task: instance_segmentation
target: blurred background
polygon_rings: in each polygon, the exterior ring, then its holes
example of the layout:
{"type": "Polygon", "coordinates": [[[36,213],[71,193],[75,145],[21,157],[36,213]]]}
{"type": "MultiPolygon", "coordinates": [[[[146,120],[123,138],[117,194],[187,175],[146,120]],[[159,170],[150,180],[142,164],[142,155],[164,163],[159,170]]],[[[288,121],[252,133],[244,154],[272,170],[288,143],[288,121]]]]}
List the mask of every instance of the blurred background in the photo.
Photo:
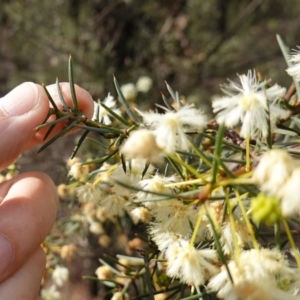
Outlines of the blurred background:
{"type": "MultiPolygon", "coordinates": [[[[276,40],[276,34],[280,34],[287,45],[293,49],[300,45],[300,2],[293,0],[166,0],[162,1],[156,0],[54,0],[50,1],[30,0],[2,0],[0,12],[0,97],[16,86],[25,81],[50,84],[55,82],[56,77],[61,81],[68,81],[67,63],[70,53],[73,57],[75,82],[89,91],[95,100],[104,98],[108,92],[116,95],[112,77],[116,76],[120,84],[136,83],[141,76],[149,76],[154,83],[149,91],[137,98],[137,105],[153,106],[153,103],[161,102],[161,93],[168,94],[165,81],[175,90],[179,91],[189,103],[195,103],[208,112],[212,96],[219,93],[219,84],[224,82],[229,78],[235,80],[237,73],[242,74],[254,68],[267,78],[272,78],[273,82],[288,87],[292,81],[285,71],[286,65],[276,40]]],[[[99,265],[98,259],[105,250],[103,245],[98,245],[98,238],[89,233],[81,246],[85,253],[67,265],[70,271],[70,283],[63,290],[64,299],[104,299],[105,288],[98,285],[96,281],[82,281],[81,275],[95,276],[94,271],[99,265]]],[[[75,140],[68,138],[47,149],[44,155],[35,156],[36,150],[27,152],[19,161],[21,171],[36,169],[47,172],[58,185],[66,177],[65,162],[72,152],[75,140]]],[[[114,256],[133,236],[133,228],[113,240],[109,247],[109,253],[114,256]]],[[[58,216],[66,216],[68,209],[62,205],[58,216]]]]}
{"type": "Polygon", "coordinates": [[[95,98],[103,99],[108,92],[115,92],[112,80],[113,73],[121,84],[137,81],[140,76],[149,76],[154,83],[148,97],[152,103],[160,100],[160,90],[166,94],[165,81],[191,101],[209,103],[211,96],[219,91],[219,84],[228,78],[235,79],[236,73],[241,74],[254,67],[265,76],[282,85],[290,85],[290,79],[285,73],[286,66],[278,46],[275,35],[280,33],[286,44],[293,48],[300,44],[300,2],[293,0],[213,0],[209,1],[191,0],[142,0],[55,0],[49,1],[27,0],[2,0],[0,14],[1,31],[0,36],[0,95],[24,81],[30,80],[47,84],[54,83],[56,76],[61,81],[67,81],[67,61],[70,54],[74,57],[76,83],[88,89],[95,98]]]}

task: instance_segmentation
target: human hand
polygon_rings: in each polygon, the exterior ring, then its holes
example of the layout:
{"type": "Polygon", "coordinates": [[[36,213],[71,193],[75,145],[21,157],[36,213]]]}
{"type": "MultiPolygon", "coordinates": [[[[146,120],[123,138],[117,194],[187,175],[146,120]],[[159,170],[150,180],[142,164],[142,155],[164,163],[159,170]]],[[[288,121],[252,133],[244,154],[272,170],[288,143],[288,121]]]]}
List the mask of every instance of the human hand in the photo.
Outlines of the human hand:
{"type": "MultiPolygon", "coordinates": [[[[39,172],[27,172],[0,184],[0,300],[10,300],[14,299],[31,300],[36,299],[45,265],[45,255],[40,245],[51,229],[55,220],[58,204],[58,197],[55,185],[47,175],[39,172]]],[[[22,152],[42,143],[44,135],[48,128],[41,130],[35,134],[34,128],[41,124],[46,117],[49,109],[49,101],[42,87],[32,83],[23,83],[0,100],[0,171],[15,161],[22,152]]],[[[79,108],[88,118],[92,117],[93,111],[93,101],[89,93],[76,85],[76,91],[79,108]]],[[[64,98],[70,107],[72,104],[69,84],[62,83],[61,88],[64,98]]],[[[59,107],[61,107],[55,84],[46,87],[59,107]]],[[[59,122],[50,137],[58,133],[63,128],[64,124],[59,122]]]]}

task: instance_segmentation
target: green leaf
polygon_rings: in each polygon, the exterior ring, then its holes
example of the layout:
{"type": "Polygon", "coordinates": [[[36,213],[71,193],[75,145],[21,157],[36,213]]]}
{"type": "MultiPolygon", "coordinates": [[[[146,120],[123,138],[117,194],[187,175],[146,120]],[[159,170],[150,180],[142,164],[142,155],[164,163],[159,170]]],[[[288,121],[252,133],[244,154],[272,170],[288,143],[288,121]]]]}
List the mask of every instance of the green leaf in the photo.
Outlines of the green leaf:
{"type": "Polygon", "coordinates": [[[116,137],[123,134],[125,133],[123,131],[116,128],[111,127],[103,125],[104,124],[99,125],[102,127],[94,127],[78,124],[76,124],[76,128],[77,127],[91,131],[94,131],[100,133],[110,133],[114,134],[114,137],[116,137]]]}
{"type": "Polygon", "coordinates": [[[44,83],[42,83],[42,86],[49,100],[52,105],[52,106],[55,111],[56,112],[60,111],[59,110],[58,107],[57,107],[55,102],[48,91],[44,83]]]}
{"type": "Polygon", "coordinates": [[[76,94],[75,90],[75,86],[73,72],[73,66],[71,54],[69,58],[68,71],[68,76],[70,85],[70,89],[72,98],[73,108],[76,113],[80,112],[79,109],[76,94]]]}
{"type": "Polygon", "coordinates": [[[148,289],[149,296],[148,299],[154,300],[154,293],[152,293],[156,290],[153,291],[153,287],[152,283],[150,270],[149,266],[148,255],[145,255],[144,258],[145,275],[146,282],[148,289]]]}
{"type": "Polygon", "coordinates": [[[102,102],[98,102],[104,109],[108,111],[110,115],[111,115],[125,125],[129,126],[133,125],[121,116],[116,113],[107,106],[102,102]]]}
{"type": "Polygon", "coordinates": [[[149,168],[150,164],[148,161],[147,161],[144,169],[142,173],[142,179],[143,179],[149,168]]]}
{"type": "Polygon", "coordinates": [[[101,148],[106,150],[107,149],[107,145],[106,145],[98,140],[93,138],[87,137],[87,141],[88,140],[100,146],[101,148]]]}
{"type": "Polygon", "coordinates": [[[81,145],[85,139],[89,132],[89,130],[86,130],[82,135],[79,140],[73,151],[71,155],[71,159],[73,159],[75,156],[81,145]]]}
{"type": "Polygon", "coordinates": [[[64,99],[61,91],[60,85],[57,77],[56,80],[56,85],[59,97],[60,100],[65,111],[68,111],[69,109],[69,108],[64,99]]]}
{"type": "Polygon", "coordinates": [[[90,160],[82,164],[82,165],[95,164],[101,164],[105,162],[110,158],[116,154],[119,150],[120,149],[115,149],[113,152],[106,156],[98,159],[90,160]]]}
{"type": "Polygon", "coordinates": [[[205,206],[206,212],[206,214],[212,229],[214,238],[215,245],[220,259],[226,269],[231,282],[234,283],[229,269],[228,266],[226,258],[223,252],[219,237],[219,235],[215,228],[214,223],[210,215],[210,214],[206,204],[205,206]]]}
{"type": "Polygon", "coordinates": [[[163,100],[167,108],[171,111],[175,111],[174,107],[172,107],[172,106],[168,101],[164,95],[165,94],[161,93],[162,97],[163,100]]]}
{"type": "Polygon", "coordinates": [[[52,124],[46,133],[43,139],[44,140],[48,139],[47,138],[53,130],[55,128],[56,124],[52,124]]]}
{"type": "Polygon", "coordinates": [[[178,166],[175,162],[171,157],[168,156],[166,157],[167,159],[179,175],[182,179],[183,180],[185,180],[185,178],[182,172],[178,166]]]}
{"type": "Polygon", "coordinates": [[[36,129],[39,130],[43,128],[58,124],[59,123],[62,121],[66,120],[70,117],[67,115],[64,116],[60,118],[58,118],[53,121],[45,123],[45,122],[41,125],[37,126],[36,129]]]}
{"type": "MultiPolygon", "coordinates": [[[[288,67],[292,67],[293,65],[291,61],[290,60],[290,52],[288,46],[287,48],[284,42],[279,34],[276,35],[277,41],[278,43],[288,67]]],[[[298,99],[300,99],[300,84],[295,77],[292,77],[295,85],[297,96],[298,99]]]]}
{"type": "Polygon", "coordinates": [[[139,123],[137,118],[133,112],[132,111],[128,102],[125,98],[122,92],[118,82],[116,78],[114,77],[113,76],[114,83],[119,97],[118,98],[121,103],[124,107],[128,115],[135,123],[139,123]]]}
{"type": "Polygon", "coordinates": [[[173,90],[165,80],[165,82],[166,86],[171,96],[176,103],[176,96],[174,91],[173,90]]]}
{"type": "Polygon", "coordinates": [[[151,194],[165,197],[170,199],[173,198],[177,197],[177,195],[175,194],[169,194],[156,192],[148,190],[142,189],[144,188],[139,188],[125,183],[117,180],[114,181],[118,184],[130,190],[134,190],[135,191],[147,193],[151,194]]]}
{"type": "Polygon", "coordinates": [[[219,167],[219,162],[222,150],[223,139],[225,131],[225,126],[226,125],[222,124],[219,126],[217,139],[215,144],[214,157],[212,168],[212,177],[211,182],[213,185],[216,181],[218,171],[219,167]]]}
{"type": "Polygon", "coordinates": [[[121,162],[124,173],[126,174],[127,169],[126,168],[126,162],[124,158],[124,156],[122,153],[121,158],[121,162]]]}
{"type": "Polygon", "coordinates": [[[40,153],[49,146],[53,143],[58,139],[63,136],[75,126],[75,125],[76,124],[72,123],[67,126],[60,132],[47,142],[36,152],[39,153],[40,153]]]}
{"type": "Polygon", "coordinates": [[[179,95],[177,91],[175,93],[173,90],[166,81],[165,83],[170,94],[173,99],[176,103],[178,107],[178,108],[183,107],[183,105],[180,101],[179,95]]]}

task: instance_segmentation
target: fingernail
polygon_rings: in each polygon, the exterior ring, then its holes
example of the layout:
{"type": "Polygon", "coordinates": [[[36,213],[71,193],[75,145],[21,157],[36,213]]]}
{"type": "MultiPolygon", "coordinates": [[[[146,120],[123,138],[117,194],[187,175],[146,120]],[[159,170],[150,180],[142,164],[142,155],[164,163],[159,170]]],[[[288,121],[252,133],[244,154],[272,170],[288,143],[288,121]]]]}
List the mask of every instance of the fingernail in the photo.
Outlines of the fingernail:
{"type": "Polygon", "coordinates": [[[38,93],[38,89],[35,84],[30,82],[26,82],[18,86],[10,92],[7,95],[0,99],[0,116],[6,116],[10,117],[15,116],[20,116],[25,114],[29,112],[37,105],[39,100],[38,93]]]}
{"type": "Polygon", "coordinates": [[[2,236],[0,236],[0,274],[1,274],[8,268],[11,263],[13,259],[13,249],[11,244],[7,239],[2,236]]]}

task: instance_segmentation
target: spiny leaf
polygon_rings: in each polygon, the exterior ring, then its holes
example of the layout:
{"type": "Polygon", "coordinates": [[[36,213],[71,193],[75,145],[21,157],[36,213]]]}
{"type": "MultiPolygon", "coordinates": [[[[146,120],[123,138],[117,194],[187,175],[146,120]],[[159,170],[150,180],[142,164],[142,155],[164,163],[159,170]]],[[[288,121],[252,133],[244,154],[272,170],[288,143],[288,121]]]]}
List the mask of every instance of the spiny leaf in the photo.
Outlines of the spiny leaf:
{"type": "Polygon", "coordinates": [[[61,91],[60,85],[57,77],[56,80],[56,85],[59,97],[60,100],[65,111],[68,111],[69,109],[69,108],[64,99],[61,91]]]}
{"type": "Polygon", "coordinates": [[[73,151],[71,155],[71,159],[73,159],[75,156],[81,145],[85,139],[89,132],[89,130],[86,130],[82,135],[79,140],[73,151]]]}
{"type": "Polygon", "coordinates": [[[49,100],[52,105],[52,106],[56,113],[57,112],[59,111],[58,107],[57,107],[55,102],[51,96],[44,83],[42,83],[42,86],[49,100]]]}
{"type": "Polygon", "coordinates": [[[132,111],[128,102],[125,98],[122,92],[118,82],[116,78],[114,77],[113,76],[114,83],[119,97],[118,98],[121,103],[124,107],[126,111],[126,112],[131,119],[136,123],[138,123],[137,117],[135,115],[132,111]]]}
{"type": "Polygon", "coordinates": [[[76,124],[72,123],[67,126],[60,132],[47,142],[39,149],[37,153],[40,153],[41,152],[58,139],[63,136],[75,126],[75,125],[76,124]]]}
{"type": "Polygon", "coordinates": [[[75,86],[73,72],[73,66],[71,54],[69,58],[68,71],[68,76],[70,85],[70,89],[72,98],[73,108],[76,113],[80,112],[79,111],[79,109],[76,94],[75,90],[75,86]]]}
{"type": "Polygon", "coordinates": [[[129,126],[133,125],[121,116],[116,113],[103,103],[101,102],[98,103],[102,106],[103,106],[103,108],[107,110],[109,113],[110,114],[115,118],[125,125],[129,126]]]}
{"type": "Polygon", "coordinates": [[[172,107],[172,106],[168,101],[164,95],[165,94],[161,93],[162,97],[163,100],[167,108],[171,111],[175,111],[174,107],[172,107]]]}

